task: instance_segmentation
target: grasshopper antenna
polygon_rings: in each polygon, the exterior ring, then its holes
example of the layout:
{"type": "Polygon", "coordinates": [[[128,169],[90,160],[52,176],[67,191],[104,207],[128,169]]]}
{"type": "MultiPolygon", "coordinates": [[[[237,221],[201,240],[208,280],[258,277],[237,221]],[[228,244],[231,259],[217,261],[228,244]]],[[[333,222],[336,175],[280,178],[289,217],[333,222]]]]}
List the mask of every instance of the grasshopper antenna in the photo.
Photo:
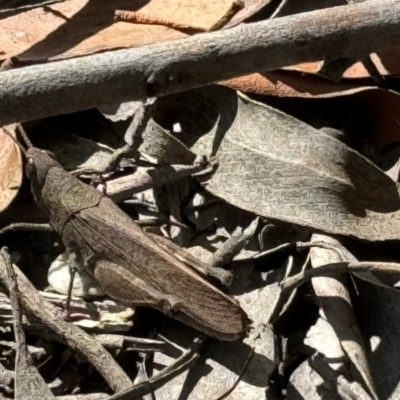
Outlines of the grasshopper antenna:
{"type": "Polygon", "coordinates": [[[19,133],[24,141],[27,147],[29,148],[33,147],[32,143],[28,137],[25,130],[24,129],[21,123],[20,122],[17,126],[19,133]]]}

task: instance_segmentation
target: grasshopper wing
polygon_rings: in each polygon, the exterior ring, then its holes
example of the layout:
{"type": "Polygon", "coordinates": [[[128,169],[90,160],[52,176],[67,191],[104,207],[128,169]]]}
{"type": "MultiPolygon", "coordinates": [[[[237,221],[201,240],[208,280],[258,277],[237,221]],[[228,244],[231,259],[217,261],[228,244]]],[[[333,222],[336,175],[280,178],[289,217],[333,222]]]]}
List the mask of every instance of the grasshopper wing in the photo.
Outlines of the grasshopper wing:
{"type": "Polygon", "coordinates": [[[98,268],[97,274],[103,289],[106,293],[126,304],[136,305],[148,302],[148,306],[160,309],[165,312],[165,301],[161,306],[153,299],[173,299],[178,306],[172,309],[172,316],[181,321],[220,340],[233,340],[244,336],[249,319],[237,303],[210,284],[189,267],[157,244],[155,240],[147,235],[141,228],[110,199],[103,197],[98,206],[79,211],[64,226],[63,235],[75,243],[81,243],[80,248],[86,257],[91,254],[100,254],[120,267],[110,272],[106,272],[105,264],[98,268]],[[135,284],[131,280],[142,283],[135,294],[135,284]],[[81,244],[85,243],[85,249],[81,244]]]}

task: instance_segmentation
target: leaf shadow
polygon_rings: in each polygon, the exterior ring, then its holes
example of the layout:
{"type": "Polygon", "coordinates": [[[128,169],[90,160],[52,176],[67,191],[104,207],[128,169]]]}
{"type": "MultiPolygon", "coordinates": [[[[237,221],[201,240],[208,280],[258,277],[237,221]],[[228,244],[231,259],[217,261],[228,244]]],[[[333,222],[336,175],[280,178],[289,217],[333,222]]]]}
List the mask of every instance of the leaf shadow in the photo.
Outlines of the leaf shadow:
{"type": "Polygon", "coordinates": [[[79,11],[74,14],[72,18],[68,18],[59,12],[48,7],[47,11],[52,13],[59,18],[63,18],[65,22],[55,30],[50,33],[42,40],[36,43],[18,55],[18,60],[47,59],[62,54],[71,49],[81,42],[103,30],[114,23],[114,11],[119,8],[135,11],[141,8],[149,2],[149,0],[119,0],[112,2],[105,2],[93,0],[89,0],[79,11]]]}
{"type": "MultiPolygon", "coordinates": [[[[215,362],[226,368],[238,376],[241,374],[247,358],[251,350],[250,346],[238,341],[232,342],[216,343],[210,346],[209,350],[201,357],[196,366],[196,368],[192,368],[189,372],[182,387],[178,400],[186,400],[192,392],[200,380],[208,375],[210,375],[213,369],[210,365],[206,363],[207,359],[211,359],[215,362]]],[[[262,388],[264,388],[271,372],[274,367],[274,363],[262,354],[254,352],[249,364],[240,379],[250,385],[262,388]]],[[[227,379],[225,390],[231,386],[227,379]]]]}
{"type": "Polygon", "coordinates": [[[164,97],[158,100],[156,109],[154,115],[154,120],[166,129],[173,131],[174,124],[179,123],[181,128],[179,132],[174,132],[174,135],[189,148],[200,143],[200,151],[198,148],[196,153],[211,156],[216,156],[225,135],[233,125],[238,111],[238,99],[235,91],[219,86],[215,85],[192,90],[178,94],[164,97]]]}

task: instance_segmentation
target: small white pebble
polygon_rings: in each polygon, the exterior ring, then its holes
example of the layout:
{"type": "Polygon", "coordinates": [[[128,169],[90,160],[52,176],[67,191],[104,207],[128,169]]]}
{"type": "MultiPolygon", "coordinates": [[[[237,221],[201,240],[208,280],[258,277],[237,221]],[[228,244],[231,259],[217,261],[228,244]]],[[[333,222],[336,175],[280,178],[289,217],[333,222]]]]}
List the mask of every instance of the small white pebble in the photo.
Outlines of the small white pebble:
{"type": "Polygon", "coordinates": [[[379,336],[375,336],[375,335],[370,337],[370,344],[372,352],[375,352],[378,347],[379,346],[381,342],[381,338],[379,336]]]}
{"type": "Polygon", "coordinates": [[[177,122],[173,124],[173,132],[178,133],[182,132],[181,124],[178,122],[177,122]]]}

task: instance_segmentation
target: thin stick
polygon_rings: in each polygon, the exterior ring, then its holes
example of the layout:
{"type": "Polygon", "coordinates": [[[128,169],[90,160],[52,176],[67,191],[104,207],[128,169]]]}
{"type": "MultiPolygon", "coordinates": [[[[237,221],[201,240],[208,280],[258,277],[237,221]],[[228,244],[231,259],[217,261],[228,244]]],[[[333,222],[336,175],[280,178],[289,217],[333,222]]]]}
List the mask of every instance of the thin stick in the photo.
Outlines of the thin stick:
{"type": "Polygon", "coordinates": [[[254,353],[254,348],[252,347],[244,364],[243,367],[232,386],[230,387],[219,396],[213,400],[222,400],[226,398],[236,387],[240,381],[254,353]]]}
{"type": "Polygon", "coordinates": [[[6,272],[8,277],[10,298],[13,312],[14,326],[14,331],[16,343],[15,372],[14,391],[16,400],[20,400],[28,398],[38,398],[46,400],[51,400],[55,398],[36,368],[33,364],[33,361],[27,347],[25,335],[22,326],[22,315],[19,302],[19,292],[16,278],[7,247],[3,247],[0,251],[1,256],[5,265],[6,272]]]}
{"type": "Polygon", "coordinates": [[[235,0],[227,11],[212,27],[208,29],[191,25],[182,24],[176,21],[167,20],[151,16],[138,12],[132,11],[116,10],[114,14],[114,19],[117,21],[122,21],[140,24],[159,25],[166,26],[178,30],[192,32],[192,33],[199,32],[212,32],[220,29],[230,21],[238,12],[244,8],[244,1],[240,0],[235,0]]]}
{"type": "MultiPolygon", "coordinates": [[[[104,378],[112,389],[117,392],[131,386],[131,381],[125,373],[108,352],[94,339],[78,327],[72,324],[67,323],[60,318],[60,314],[56,307],[42,297],[22,272],[15,265],[14,268],[20,295],[19,299],[21,305],[24,310],[34,315],[51,330],[60,337],[60,339],[72,349],[77,351],[85,357],[104,378]]],[[[7,283],[7,268],[3,259],[0,257],[0,280],[5,286],[7,283]]]]}
{"type": "Polygon", "coordinates": [[[309,359],[309,363],[312,368],[324,379],[324,383],[333,390],[337,390],[339,397],[344,400],[354,400],[358,399],[369,400],[373,399],[357,381],[349,382],[346,377],[331,368],[328,363],[325,362],[323,356],[317,352],[313,357],[309,359]]]}
{"type": "Polygon", "coordinates": [[[400,278],[400,263],[370,262],[366,261],[364,262],[340,262],[328,264],[317,268],[303,271],[294,276],[288,278],[281,283],[282,290],[292,290],[298,287],[312,278],[322,276],[333,273],[360,272],[381,272],[379,273],[385,272],[392,275],[397,274],[400,278]]]}
{"type": "Polygon", "coordinates": [[[19,123],[17,126],[20,134],[24,141],[27,146],[31,148],[32,147],[33,147],[32,143],[28,137],[25,130],[22,125],[22,124],[19,123]]]}
{"type": "Polygon", "coordinates": [[[179,92],[254,72],[267,71],[299,63],[346,57],[364,58],[367,54],[400,45],[400,0],[380,0],[330,8],[239,26],[229,29],[151,45],[122,50],[110,51],[73,59],[5,71],[0,74],[0,125],[43,118],[97,107],[111,102],[135,101],[179,92]]]}
{"type": "Polygon", "coordinates": [[[6,233],[17,231],[39,231],[54,232],[54,229],[48,224],[44,224],[24,223],[13,223],[1,229],[0,230],[0,235],[2,235],[6,233]]]}
{"type": "Polygon", "coordinates": [[[172,364],[164,369],[157,375],[148,379],[148,380],[141,382],[122,392],[110,397],[109,400],[125,400],[136,399],[158,390],[162,386],[176,377],[186,370],[192,367],[196,363],[200,356],[198,352],[203,339],[199,338],[194,341],[189,349],[183,352],[183,354],[172,364]]]}

